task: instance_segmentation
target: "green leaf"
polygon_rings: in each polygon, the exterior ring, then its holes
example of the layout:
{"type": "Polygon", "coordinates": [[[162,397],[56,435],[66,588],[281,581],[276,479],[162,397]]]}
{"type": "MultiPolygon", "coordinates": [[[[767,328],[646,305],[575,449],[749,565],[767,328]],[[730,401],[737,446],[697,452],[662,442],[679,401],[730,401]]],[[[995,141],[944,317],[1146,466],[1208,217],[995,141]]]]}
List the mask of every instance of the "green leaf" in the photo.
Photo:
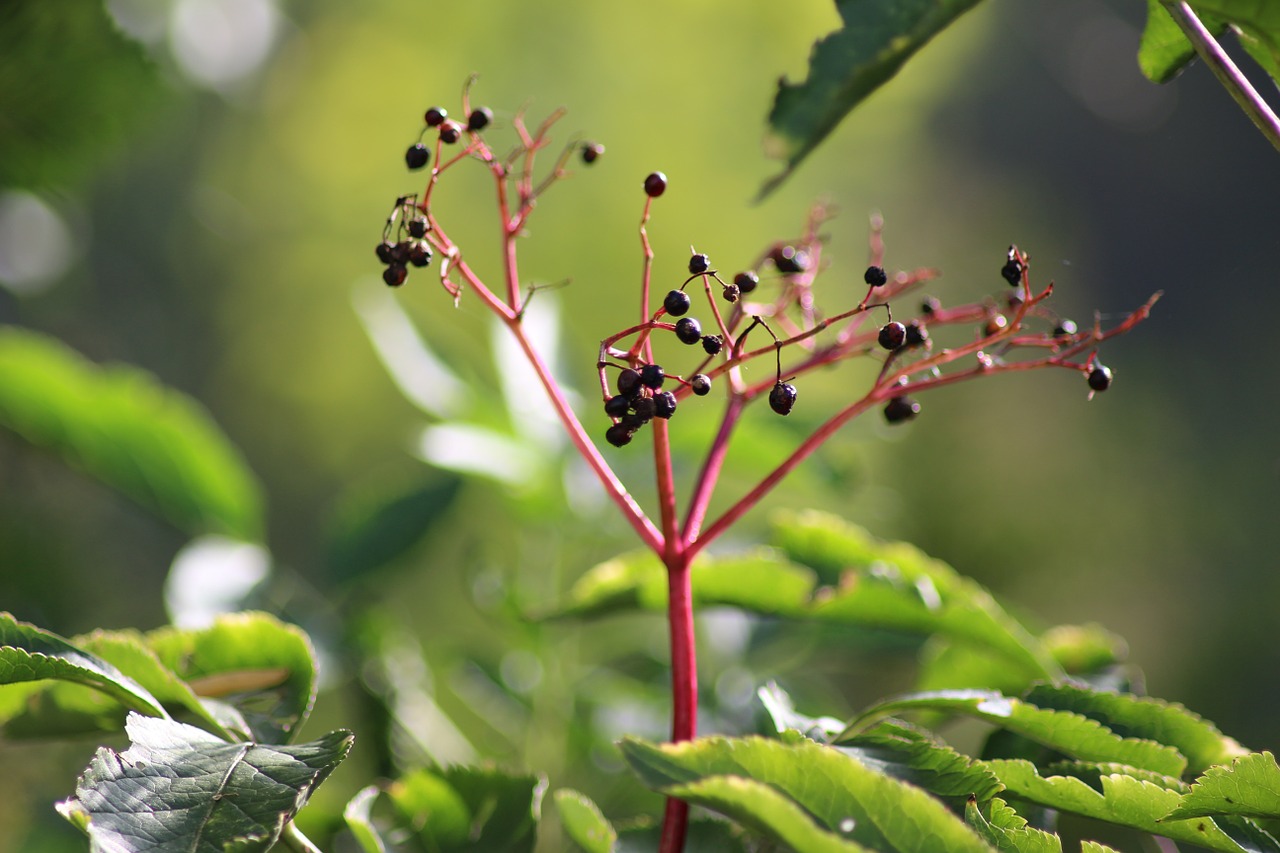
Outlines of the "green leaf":
{"type": "Polygon", "coordinates": [[[582,793],[571,789],[564,788],[556,791],[553,796],[563,826],[567,835],[581,848],[588,853],[612,853],[618,838],[616,831],[593,801],[582,793]]]}
{"type": "Polygon", "coordinates": [[[470,809],[459,793],[433,770],[421,769],[402,776],[388,787],[387,794],[404,824],[415,828],[430,849],[448,850],[464,844],[469,834],[472,818],[470,809]]]}
{"type": "Polygon", "coordinates": [[[364,853],[386,853],[387,847],[372,820],[372,808],[381,790],[375,785],[370,785],[360,790],[346,805],[343,812],[344,822],[364,853]]]}
{"type": "Polygon", "coordinates": [[[348,754],[354,737],[347,731],[335,731],[314,742],[290,747],[229,743],[193,726],[131,714],[125,726],[132,745],[121,754],[101,747],[77,784],[76,796],[59,804],[59,810],[75,824],[87,827],[94,851],[216,850],[267,851],[313,791],[348,754]]]}
{"type": "Polygon", "coordinates": [[[960,803],[973,796],[982,803],[990,800],[1003,789],[1002,783],[981,763],[966,757],[924,731],[897,720],[887,720],[843,743],[838,749],[867,766],[928,791],[936,796],[960,803]]]}
{"type": "Polygon", "coordinates": [[[1249,754],[1235,759],[1228,765],[1211,767],[1199,778],[1165,819],[1193,818],[1208,815],[1237,815],[1269,819],[1280,819],[1280,768],[1271,752],[1249,754]]]}
{"type": "Polygon", "coordinates": [[[536,840],[536,826],[540,817],[541,799],[547,783],[541,777],[527,774],[512,774],[494,769],[469,766],[454,766],[440,771],[421,769],[405,775],[388,787],[387,792],[405,824],[415,827],[429,849],[443,853],[477,850],[532,851],[536,840]]]}
{"type": "Polygon", "coordinates": [[[119,491],[188,532],[218,531],[252,541],[262,534],[262,501],[258,484],[240,455],[201,405],[185,395],[160,385],[151,374],[131,366],[97,366],[52,338],[12,327],[0,327],[0,425],[119,491]]]}
{"type": "Polygon", "coordinates": [[[801,832],[792,820],[810,821],[813,831],[834,835],[833,841],[850,841],[873,849],[887,851],[939,850],[985,852],[990,849],[939,801],[922,790],[873,770],[846,754],[796,735],[784,735],[783,739],[709,737],[673,744],[655,744],[634,738],[625,738],[620,745],[625,758],[646,785],[663,793],[674,792],[716,805],[737,818],[756,809],[780,823],[768,831],[774,837],[789,837],[779,833],[801,832]],[[703,789],[697,783],[726,776],[753,784],[717,782],[703,789]],[[787,810],[777,804],[778,795],[786,798],[800,808],[787,810]]]}
{"type": "Polygon", "coordinates": [[[1103,844],[1093,841],[1085,840],[1081,842],[1081,853],[1120,853],[1115,849],[1103,844]]]}
{"type": "Polygon", "coordinates": [[[769,130],[765,144],[770,155],[786,161],[786,169],[762,188],[761,198],[771,192],[837,125],[849,111],[897,73],[906,61],[934,36],[975,5],[979,0],[836,0],[844,26],[816,43],[809,61],[808,79],[798,85],[781,80],[768,120],[769,130]]]}
{"type": "Polygon", "coordinates": [[[909,694],[877,704],[856,717],[836,741],[841,742],[874,721],[892,713],[914,710],[941,711],[965,715],[984,720],[1065,754],[1085,761],[1114,762],[1149,770],[1177,778],[1186,767],[1186,758],[1175,749],[1151,740],[1124,738],[1099,722],[1072,711],[1041,707],[1033,702],[1005,696],[994,691],[972,690],[955,690],[909,694]]]}
{"type": "MultiPolygon", "coordinates": [[[[56,634],[15,619],[10,613],[0,612],[0,685],[12,685],[54,679],[87,686],[108,696],[125,707],[158,717],[168,717],[160,701],[143,686],[106,661],[82,649],[56,634]]],[[[8,688],[0,689],[0,714],[14,715],[13,699],[5,700],[6,696],[20,696],[23,702],[41,688],[23,688],[12,694],[7,693],[8,688]]]]}
{"type": "Polygon", "coordinates": [[[1237,28],[1242,46],[1276,83],[1280,85],[1280,6],[1273,2],[1260,2],[1256,0],[1196,0],[1190,4],[1212,33],[1214,23],[1220,19],[1237,28]]]}
{"type": "Polygon", "coordinates": [[[965,817],[967,823],[976,830],[979,835],[1001,853],[1062,853],[1062,845],[1059,836],[1028,826],[1026,820],[998,797],[980,805],[976,798],[970,798],[966,804],[965,817]]]}
{"type": "Polygon", "coordinates": [[[844,728],[843,722],[833,717],[812,718],[798,713],[795,709],[791,697],[774,682],[771,681],[757,690],[757,695],[774,725],[777,732],[792,730],[820,743],[828,743],[832,737],[844,728]]]}
{"type": "MultiPolygon", "coordinates": [[[[1138,53],[1138,62],[1143,74],[1155,83],[1164,83],[1173,79],[1196,56],[1193,46],[1160,0],[1147,0],[1147,21],[1141,37],[1138,53]]],[[[1216,22],[1209,30],[1215,37],[1220,37],[1226,30],[1226,23],[1216,22]]],[[[1201,20],[1208,26],[1210,22],[1201,20]]]]}
{"type": "Polygon", "coordinates": [[[247,612],[220,616],[210,627],[199,629],[162,628],[148,634],[146,640],[161,662],[190,685],[197,695],[228,701],[245,717],[256,740],[269,743],[288,742],[305,721],[314,703],[316,688],[315,654],[306,633],[265,613],[247,612]]]}

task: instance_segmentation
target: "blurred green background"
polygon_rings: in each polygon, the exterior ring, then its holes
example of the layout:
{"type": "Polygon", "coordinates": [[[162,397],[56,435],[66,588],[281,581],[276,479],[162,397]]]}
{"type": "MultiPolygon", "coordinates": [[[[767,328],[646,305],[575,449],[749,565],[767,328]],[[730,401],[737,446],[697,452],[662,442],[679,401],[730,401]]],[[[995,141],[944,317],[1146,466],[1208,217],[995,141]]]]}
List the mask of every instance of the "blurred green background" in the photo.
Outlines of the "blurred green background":
{"type": "MultiPolygon", "coordinates": [[[[1031,252],[1033,282],[1057,281],[1056,306],[1079,321],[1123,315],[1160,288],[1166,292],[1149,323],[1104,348],[1115,388],[1086,404],[1083,381],[1064,372],[1014,376],[930,393],[915,425],[890,431],[877,416],[857,421],[737,530],[749,542],[770,506],[828,507],[888,538],[909,539],[1048,623],[1096,621],[1123,633],[1154,694],[1186,703],[1255,750],[1280,746],[1273,720],[1280,646],[1270,640],[1280,589],[1270,530],[1277,510],[1275,355],[1260,327],[1276,308],[1280,160],[1201,67],[1163,88],[1142,80],[1134,60],[1143,3],[991,0],[941,36],[853,115],[777,194],[758,206],[749,201],[777,166],[762,157],[759,140],[778,75],[803,76],[810,43],[839,23],[829,3],[439,3],[242,0],[77,0],[61,4],[5,3],[0,20],[0,321],[56,335],[94,360],[135,363],[204,403],[245,455],[265,488],[275,582],[259,602],[305,624],[336,659],[349,641],[335,622],[350,612],[387,614],[424,647],[436,698],[478,752],[585,787],[611,812],[633,813],[625,778],[599,790],[620,763],[599,744],[624,731],[662,735],[664,626],[648,616],[578,628],[526,625],[503,614],[549,599],[592,564],[635,544],[624,524],[596,506],[576,469],[545,468],[524,485],[469,476],[417,548],[371,577],[335,578],[332,531],[351,507],[423,485],[448,490],[454,481],[415,456],[427,417],[406,400],[379,361],[353,306],[387,297],[372,250],[394,197],[420,188],[401,160],[432,103],[457,111],[463,81],[479,72],[473,98],[494,108],[498,140],[524,104],[533,119],[566,105],[561,133],[603,142],[606,156],[547,195],[521,248],[528,280],[573,282],[545,298],[561,307],[558,370],[587,398],[598,340],[630,321],[639,273],[640,180],[656,168],[671,180],[651,223],[659,287],[681,276],[690,243],[728,269],[747,265],[772,240],[796,235],[815,198],[837,204],[824,287],[851,291],[865,262],[867,214],[883,212],[888,267],[942,269],[930,292],[955,303],[1002,290],[996,274],[1010,241],[1031,252]],[[581,743],[563,722],[588,715],[597,739],[581,743]]],[[[6,433],[0,436],[0,607],[60,633],[165,623],[164,577],[188,537],[6,433]]],[[[810,633],[744,665],[744,625],[720,613],[704,623],[704,682],[714,694],[703,730],[730,725],[758,682],[788,672],[841,714],[905,683],[881,669],[882,648],[815,660],[810,633]]],[[[421,272],[394,297],[468,388],[469,417],[553,448],[536,412],[507,425],[488,322],[473,299],[459,309],[421,272]]],[[[92,747],[73,743],[60,770],[44,770],[48,746],[4,746],[0,849],[77,849],[76,834],[51,812],[92,747]]],[[[491,190],[480,170],[463,170],[440,188],[434,209],[483,275],[498,270],[491,190]]],[[[752,446],[735,458],[726,483],[738,484],[842,399],[841,373],[812,382],[791,420],[749,419],[752,446]]],[[[320,699],[323,724],[361,725],[340,688],[320,699]]],[[[644,452],[614,454],[642,499],[649,494],[644,452]]],[[[685,476],[697,465],[698,440],[677,447],[685,476]]],[[[352,789],[368,775],[344,766],[332,785],[352,789]]],[[[334,687],[354,676],[333,663],[334,687]]],[[[690,417],[688,436],[710,428],[690,417]]]]}

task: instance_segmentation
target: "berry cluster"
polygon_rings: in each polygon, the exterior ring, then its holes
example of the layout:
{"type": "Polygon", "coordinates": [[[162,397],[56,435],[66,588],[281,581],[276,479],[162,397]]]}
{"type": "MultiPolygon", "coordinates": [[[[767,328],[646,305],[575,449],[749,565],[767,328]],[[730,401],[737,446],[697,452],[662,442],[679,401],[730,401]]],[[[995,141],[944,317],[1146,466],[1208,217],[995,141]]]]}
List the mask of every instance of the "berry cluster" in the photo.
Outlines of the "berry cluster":
{"type": "Polygon", "coordinates": [[[420,268],[428,266],[433,258],[433,251],[426,238],[430,225],[428,219],[418,212],[415,195],[397,197],[394,206],[385,223],[381,242],[376,247],[376,256],[385,266],[382,277],[387,286],[398,287],[406,281],[409,265],[420,268]]]}

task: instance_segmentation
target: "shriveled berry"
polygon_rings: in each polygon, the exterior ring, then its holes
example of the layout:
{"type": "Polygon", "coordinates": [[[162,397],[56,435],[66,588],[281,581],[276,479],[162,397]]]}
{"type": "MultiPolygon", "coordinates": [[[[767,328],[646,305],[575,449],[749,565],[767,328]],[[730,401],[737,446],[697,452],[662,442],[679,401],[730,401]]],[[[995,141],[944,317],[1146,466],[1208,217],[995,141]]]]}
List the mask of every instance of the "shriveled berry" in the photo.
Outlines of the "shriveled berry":
{"type": "Polygon", "coordinates": [[[1006,328],[1008,322],[1006,317],[1001,314],[993,314],[987,321],[985,327],[985,333],[988,337],[994,335],[1006,328]]]}
{"type": "Polygon", "coordinates": [[[389,286],[394,287],[398,287],[403,284],[407,277],[407,269],[402,263],[391,263],[383,272],[383,280],[389,286]]]}
{"type": "Polygon", "coordinates": [[[1069,319],[1061,319],[1055,326],[1053,330],[1053,336],[1060,338],[1074,336],[1079,331],[1076,323],[1069,319]]]}
{"type": "Polygon", "coordinates": [[[1001,274],[1011,286],[1017,286],[1021,284],[1024,267],[1021,261],[1011,252],[1009,258],[1001,270],[1001,274]]]}
{"type": "Polygon", "coordinates": [[[616,447],[622,447],[630,443],[634,432],[620,423],[610,426],[607,430],[605,436],[607,441],[612,445],[616,447]]]}
{"type": "Polygon", "coordinates": [[[644,181],[644,191],[649,197],[654,198],[661,196],[667,187],[667,177],[661,172],[653,172],[646,177],[644,181]]]}
{"type": "Polygon", "coordinates": [[[410,236],[416,239],[424,238],[429,226],[428,220],[424,217],[420,216],[412,219],[408,222],[408,229],[410,236]]]}
{"type": "Polygon", "coordinates": [[[443,107],[433,106],[426,111],[424,118],[426,124],[430,127],[436,127],[443,123],[447,117],[447,112],[443,107]]]}
{"type": "Polygon", "coordinates": [[[927,297],[922,304],[921,308],[921,312],[927,315],[931,315],[942,308],[941,301],[935,297],[927,297]]]}
{"type": "Polygon", "coordinates": [[[412,241],[406,240],[402,240],[394,245],[391,252],[393,262],[403,265],[408,263],[411,250],[413,245],[412,241]]]}
{"type": "Polygon", "coordinates": [[[430,152],[426,145],[420,142],[411,146],[405,153],[405,160],[407,167],[411,170],[419,170],[426,166],[430,158],[430,152]]]}
{"type": "Polygon", "coordinates": [[[629,398],[634,398],[640,391],[642,385],[639,371],[629,368],[625,368],[620,371],[616,381],[616,386],[619,394],[629,398]]]}
{"type": "Polygon", "coordinates": [[[630,407],[634,415],[646,423],[654,417],[656,411],[654,397],[640,396],[630,401],[630,407]]]}
{"type": "Polygon", "coordinates": [[[639,371],[640,382],[646,387],[656,390],[662,386],[665,379],[665,372],[661,366],[656,364],[646,364],[639,371]]]}
{"type": "Polygon", "coordinates": [[[733,283],[739,290],[740,294],[748,294],[755,290],[759,283],[758,275],[753,271],[745,271],[737,274],[733,279],[733,283]]]}
{"type": "Polygon", "coordinates": [[[683,317],[676,323],[675,330],[677,338],[683,343],[690,345],[697,344],[701,339],[701,326],[697,319],[690,317],[683,317]]]}
{"type": "Polygon", "coordinates": [[[424,241],[415,241],[409,250],[408,259],[413,266],[420,268],[428,266],[433,256],[430,246],[424,241]]]}
{"type": "Polygon", "coordinates": [[[665,297],[663,303],[666,313],[673,316],[681,316],[687,313],[691,305],[691,298],[687,293],[681,290],[672,290],[665,297]]]}
{"type": "Polygon", "coordinates": [[[706,374],[695,374],[690,380],[690,386],[694,394],[698,396],[705,396],[710,393],[712,386],[712,380],[706,374]]]}
{"type": "Polygon", "coordinates": [[[481,107],[472,111],[468,118],[467,130],[472,131],[480,131],[489,125],[493,119],[493,114],[491,109],[487,107],[481,107]]]}
{"type": "Polygon", "coordinates": [[[677,407],[677,401],[675,396],[672,392],[664,391],[656,395],[652,398],[655,405],[655,416],[664,419],[670,419],[675,412],[677,407]]]}
{"type": "Polygon", "coordinates": [[[887,350],[896,350],[904,345],[906,337],[906,327],[898,321],[891,321],[881,328],[878,335],[878,342],[881,347],[887,350]]]}
{"type": "Polygon", "coordinates": [[[1094,391],[1104,391],[1108,389],[1112,381],[1113,375],[1111,370],[1107,367],[1096,363],[1088,375],[1087,380],[1089,387],[1094,391]]]}
{"type": "Polygon", "coordinates": [[[688,270],[691,275],[697,275],[705,272],[710,268],[709,259],[707,255],[699,253],[695,253],[691,257],[688,263],[688,270]]]}
{"type": "Polygon", "coordinates": [[[915,418],[921,410],[920,404],[912,398],[903,395],[890,398],[883,411],[886,421],[891,424],[901,423],[915,418]]]}
{"type": "Polygon", "coordinates": [[[631,402],[629,398],[620,394],[610,398],[604,405],[604,410],[607,415],[613,418],[620,418],[626,414],[630,408],[631,402]]]}
{"type": "Polygon", "coordinates": [[[876,266],[869,266],[864,273],[864,280],[870,287],[880,287],[887,283],[887,276],[885,271],[882,267],[876,266]]]}
{"type": "Polygon", "coordinates": [[[581,158],[585,164],[589,165],[593,163],[604,153],[605,148],[602,144],[588,142],[583,144],[581,154],[581,158]]]}
{"type": "Polygon", "coordinates": [[[906,337],[905,342],[907,346],[917,346],[922,345],[928,341],[928,333],[926,328],[918,323],[913,322],[906,325],[906,337]]]}
{"type": "Polygon", "coordinates": [[[439,133],[441,141],[447,144],[454,144],[460,139],[462,128],[458,123],[452,120],[447,120],[440,125],[439,133]]]}
{"type": "Polygon", "coordinates": [[[733,303],[738,300],[740,292],[738,286],[731,283],[723,286],[722,291],[722,297],[728,302],[733,303]]]}
{"type": "Polygon", "coordinates": [[[385,264],[391,264],[394,260],[395,244],[389,241],[382,241],[376,248],[376,253],[378,260],[385,264]]]}
{"type": "Polygon", "coordinates": [[[775,413],[786,416],[791,412],[797,397],[797,389],[789,383],[778,381],[770,392],[769,403],[775,413]]]}
{"type": "Polygon", "coordinates": [[[718,354],[721,350],[723,346],[723,339],[718,335],[707,335],[702,338],[702,347],[707,354],[713,356],[718,354]]]}

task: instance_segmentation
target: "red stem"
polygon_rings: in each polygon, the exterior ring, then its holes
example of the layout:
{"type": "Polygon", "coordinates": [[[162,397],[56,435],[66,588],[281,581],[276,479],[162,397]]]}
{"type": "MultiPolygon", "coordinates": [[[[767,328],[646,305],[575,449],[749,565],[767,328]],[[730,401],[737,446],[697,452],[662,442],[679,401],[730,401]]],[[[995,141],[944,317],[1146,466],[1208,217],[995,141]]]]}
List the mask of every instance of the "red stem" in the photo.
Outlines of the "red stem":
{"type": "MultiPolygon", "coordinates": [[[[692,554],[686,549],[677,549],[673,557],[664,561],[668,571],[668,615],[671,647],[673,709],[671,742],[691,740],[696,735],[697,692],[696,660],[690,567],[692,554]]],[[[688,804],[680,800],[669,797],[666,807],[659,851],[663,853],[679,853],[683,850],[688,818],[688,804]]]]}

